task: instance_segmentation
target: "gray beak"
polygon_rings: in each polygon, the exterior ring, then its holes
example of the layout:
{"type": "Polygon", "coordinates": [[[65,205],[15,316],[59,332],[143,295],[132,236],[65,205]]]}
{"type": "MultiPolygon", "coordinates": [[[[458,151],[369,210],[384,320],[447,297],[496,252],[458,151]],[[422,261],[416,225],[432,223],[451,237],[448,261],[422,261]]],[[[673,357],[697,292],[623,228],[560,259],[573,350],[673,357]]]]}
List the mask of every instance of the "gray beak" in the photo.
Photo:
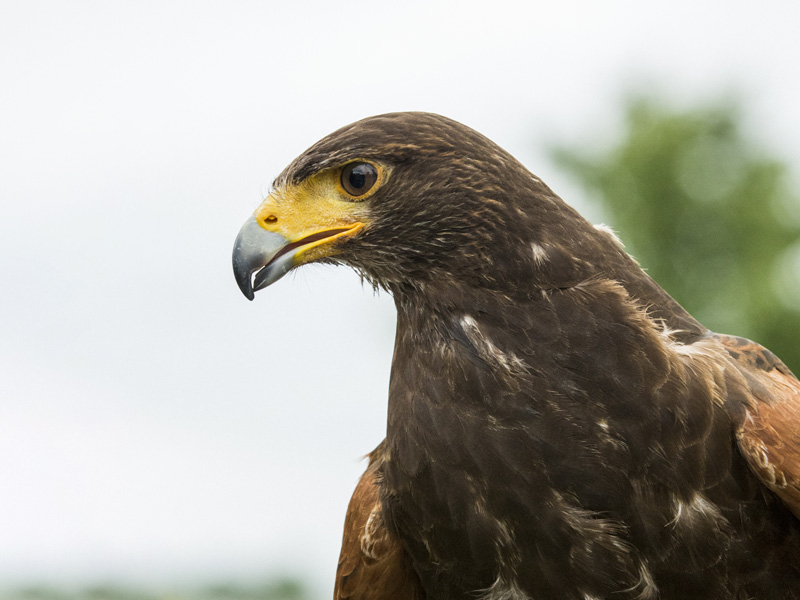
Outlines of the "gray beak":
{"type": "Polygon", "coordinates": [[[280,234],[270,232],[259,226],[255,218],[251,216],[240,229],[235,241],[232,258],[234,275],[238,285],[243,294],[250,300],[254,300],[254,292],[266,287],[279,279],[292,268],[295,253],[293,245],[280,234]]]}

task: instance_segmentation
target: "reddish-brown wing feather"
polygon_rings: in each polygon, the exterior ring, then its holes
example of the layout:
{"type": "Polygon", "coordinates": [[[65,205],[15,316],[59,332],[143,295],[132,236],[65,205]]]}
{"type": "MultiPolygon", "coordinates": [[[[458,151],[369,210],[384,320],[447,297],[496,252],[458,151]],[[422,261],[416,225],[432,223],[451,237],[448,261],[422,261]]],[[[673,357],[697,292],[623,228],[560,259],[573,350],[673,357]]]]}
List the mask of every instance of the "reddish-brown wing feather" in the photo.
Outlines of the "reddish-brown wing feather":
{"type": "Polygon", "coordinates": [[[384,443],[381,443],[370,455],[367,469],[358,484],[351,499],[345,521],[344,533],[334,592],[334,600],[425,600],[425,595],[418,578],[399,542],[392,537],[384,524],[379,493],[379,468],[383,460],[384,443]]]}
{"type": "Polygon", "coordinates": [[[772,490],[800,519],[800,383],[786,366],[772,353],[754,342],[728,336],[719,336],[720,340],[737,362],[747,367],[748,371],[761,386],[750,386],[754,396],[745,411],[745,418],[737,434],[739,446],[750,467],[765,486],[772,490]]]}

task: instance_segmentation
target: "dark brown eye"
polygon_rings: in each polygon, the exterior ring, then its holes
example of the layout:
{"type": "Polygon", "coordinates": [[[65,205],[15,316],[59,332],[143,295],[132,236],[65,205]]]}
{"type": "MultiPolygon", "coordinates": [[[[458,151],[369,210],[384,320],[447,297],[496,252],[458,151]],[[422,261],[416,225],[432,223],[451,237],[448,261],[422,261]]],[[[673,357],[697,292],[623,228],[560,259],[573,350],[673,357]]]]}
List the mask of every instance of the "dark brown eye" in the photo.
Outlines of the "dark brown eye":
{"type": "Polygon", "coordinates": [[[341,175],[341,184],[344,190],[352,196],[357,197],[364,195],[374,186],[378,178],[378,172],[375,166],[371,164],[363,162],[356,162],[346,165],[343,169],[341,175]]]}

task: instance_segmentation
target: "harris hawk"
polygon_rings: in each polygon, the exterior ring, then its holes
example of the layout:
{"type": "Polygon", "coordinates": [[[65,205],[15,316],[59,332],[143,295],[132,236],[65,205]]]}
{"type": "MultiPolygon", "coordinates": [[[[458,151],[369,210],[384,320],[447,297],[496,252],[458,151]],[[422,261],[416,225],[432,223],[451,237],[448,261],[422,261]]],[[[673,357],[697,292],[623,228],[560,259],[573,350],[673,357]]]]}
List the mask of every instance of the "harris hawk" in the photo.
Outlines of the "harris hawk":
{"type": "Polygon", "coordinates": [[[237,284],[248,299],[296,266],[311,262],[344,264],[393,296],[397,310],[397,328],[389,391],[386,438],[373,452],[348,508],[334,596],[340,600],[757,599],[800,598],[800,383],[775,355],[752,341],[708,331],[646,274],[607,228],[592,226],[504,150],[466,125],[429,113],[397,113],[372,117],[341,128],[300,154],[275,180],[272,191],[243,226],[234,244],[233,263],[237,284]]]}

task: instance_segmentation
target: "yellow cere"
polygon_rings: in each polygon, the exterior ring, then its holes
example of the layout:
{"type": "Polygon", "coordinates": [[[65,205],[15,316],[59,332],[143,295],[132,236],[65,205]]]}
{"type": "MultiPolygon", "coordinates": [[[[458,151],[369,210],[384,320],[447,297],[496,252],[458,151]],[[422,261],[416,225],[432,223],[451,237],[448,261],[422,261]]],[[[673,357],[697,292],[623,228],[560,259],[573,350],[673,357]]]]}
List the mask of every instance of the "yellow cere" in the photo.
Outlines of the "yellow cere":
{"type": "Polygon", "coordinates": [[[355,202],[342,189],[338,181],[340,169],[330,169],[318,173],[297,184],[291,184],[273,191],[253,213],[260,226],[267,230],[282,235],[290,244],[297,243],[310,236],[316,237],[300,247],[295,256],[295,264],[301,264],[335,254],[335,247],[329,243],[343,237],[351,236],[364,227],[367,222],[368,207],[365,203],[355,202]],[[327,231],[332,231],[330,236],[323,235],[327,231]]]}

